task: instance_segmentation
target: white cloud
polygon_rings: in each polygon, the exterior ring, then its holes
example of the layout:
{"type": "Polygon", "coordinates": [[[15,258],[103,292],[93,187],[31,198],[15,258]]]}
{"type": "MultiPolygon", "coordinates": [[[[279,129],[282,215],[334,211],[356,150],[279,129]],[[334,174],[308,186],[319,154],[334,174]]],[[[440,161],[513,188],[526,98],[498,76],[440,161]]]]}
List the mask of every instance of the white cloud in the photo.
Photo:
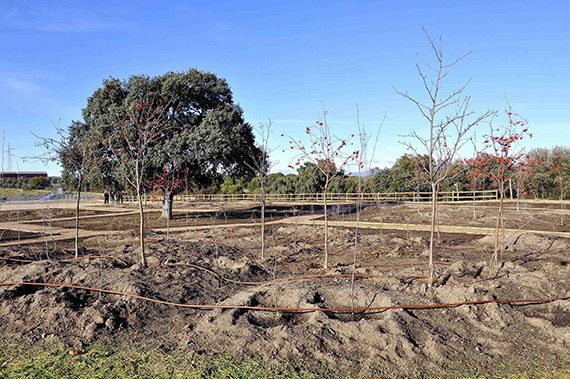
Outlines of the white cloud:
{"type": "Polygon", "coordinates": [[[17,92],[24,95],[32,95],[46,90],[46,88],[38,84],[28,80],[24,80],[12,77],[6,77],[0,79],[0,85],[6,89],[17,92]]]}

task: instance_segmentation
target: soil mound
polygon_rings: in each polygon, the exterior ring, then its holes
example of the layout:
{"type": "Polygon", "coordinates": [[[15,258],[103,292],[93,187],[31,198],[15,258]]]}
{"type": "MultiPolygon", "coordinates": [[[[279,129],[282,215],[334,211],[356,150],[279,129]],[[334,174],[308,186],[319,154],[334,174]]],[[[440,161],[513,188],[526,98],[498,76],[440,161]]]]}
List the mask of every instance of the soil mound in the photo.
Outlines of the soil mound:
{"type": "MultiPolygon", "coordinates": [[[[351,291],[351,277],[326,277],[270,282],[274,278],[326,273],[316,265],[293,264],[315,254],[310,245],[286,240],[289,229],[274,232],[275,245],[267,256],[278,253],[286,265],[279,265],[275,257],[262,261],[230,241],[223,243],[207,237],[200,240],[167,240],[158,235],[149,245],[149,267],[144,268],[135,262],[138,255],[135,245],[123,244],[114,248],[83,250],[81,256],[93,256],[89,259],[69,260],[69,252],[52,253],[49,260],[25,262],[41,255],[30,250],[3,250],[0,255],[14,260],[0,260],[0,282],[44,282],[99,288],[175,303],[319,309],[315,312],[298,313],[290,311],[273,312],[241,309],[196,310],[154,303],[126,296],[119,296],[79,289],[18,285],[0,287],[0,321],[4,338],[30,343],[42,340],[57,340],[77,349],[102,339],[188,349],[192,353],[228,352],[246,356],[260,356],[271,362],[289,358],[347,370],[357,377],[401,374],[405,377],[421,377],[424,368],[437,373],[444,369],[472,367],[493,367],[498,363],[516,359],[524,364],[562,359],[570,353],[570,301],[525,305],[488,303],[435,309],[395,309],[372,312],[330,312],[334,308],[440,304],[499,299],[535,299],[570,296],[570,269],[562,241],[510,256],[500,268],[491,267],[473,251],[453,250],[448,256],[454,260],[437,267],[441,280],[429,291],[424,278],[426,266],[362,267],[356,271],[373,277],[356,277],[351,291]]],[[[350,274],[350,257],[338,256],[329,274],[350,274]]],[[[398,254],[395,235],[390,241],[393,259],[409,259],[409,254],[398,254]]],[[[423,244],[421,240],[400,242],[416,249],[423,244]]],[[[534,245],[545,241],[528,241],[534,245]]],[[[379,255],[361,259],[378,259],[379,255]]],[[[489,241],[477,241],[482,246],[489,241]]]]}

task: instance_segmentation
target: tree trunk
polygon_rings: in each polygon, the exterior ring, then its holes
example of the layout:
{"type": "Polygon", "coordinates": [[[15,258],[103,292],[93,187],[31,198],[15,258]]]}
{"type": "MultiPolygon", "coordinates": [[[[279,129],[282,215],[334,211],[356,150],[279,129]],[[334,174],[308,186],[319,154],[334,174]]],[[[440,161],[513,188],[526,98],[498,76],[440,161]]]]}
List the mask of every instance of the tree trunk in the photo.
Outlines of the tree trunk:
{"type": "Polygon", "coordinates": [[[439,224],[440,226],[439,217],[439,207],[438,205],[439,199],[438,197],[440,189],[439,184],[437,184],[436,187],[435,194],[436,192],[435,201],[435,224],[437,235],[437,240],[438,244],[441,244],[441,238],[439,224]]]}
{"type": "Polygon", "coordinates": [[[265,212],[266,200],[265,191],[262,184],[260,197],[261,201],[261,260],[265,259],[265,248],[266,250],[265,243],[265,212]]]}
{"type": "Polygon", "coordinates": [[[476,217],[476,192],[474,189],[473,194],[473,218],[475,221],[476,217]]]}
{"type": "Polygon", "coordinates": [[[173,203],[174,193],[170,191],[166,192],[164,197],[161,218],[173,219],[172,214],[173,203]]]}
{"type": "Polygon", "coordinates": [[[141,257],[141,266],[146,267],[145,243],[144,238],[144,230],[145,226],[144,221],[144,214],[143,199],[141,191],[141,176],[139,172],[139,166],[137,160],[136,169],[136,192],[138,197],[139,213],[140,220],[139,237],[140,246],[141,252],[140,251],[141,257]]]}
{"type": "Polygon", "coordinates": [[[501,187],[500,190],[499,209],[498,211],[495,229],[495,241],[494,252],[492,257],[492,261],[496,266],[498,263],[498,256],[500,248],[499,245],[499,229],[500,223],[502,219],[503,205],[504,195],[504,191],[501,187]]]}
{"type": "Polygon", "coordinates": [[[75,226],[75,258],[78,258],[78,250],[79,230],[79,221],[80,203],[80,199],[82,188],[82,181],[80,177],[79,180],[77,191],[76,213],[75,226]]]}
{"type": "Polygon", "coordinates": [[[428,263],[429,271],[429,277],[428,286],[430,289],[433,285],[435,273],[434,270],[434,261],[433,259],[435,230],[436,224],[437,202],[437,185],[432,183],[432,198],[431,221],[430,236],[429,259],[429,265],[428,263]]]}
{"type": "Polygon", "coordinates": [[[142,195],[141,195],[140,191],[137,191],[138,197],[139,209],[140,223],[139,234],[141,254],[141,263],[143,267],[146,267],[145,243],[144,238],[144,212],[142,195]]]}
{"type": "Polygon", "coordinates": [[[324,266],[325,270],[328,269],[328,224],[327,193],[327,185],[325,185],[323,202],[324,202],[324,217],[325,221],[324,226],[324,245],[325,259],[324,266]]]}

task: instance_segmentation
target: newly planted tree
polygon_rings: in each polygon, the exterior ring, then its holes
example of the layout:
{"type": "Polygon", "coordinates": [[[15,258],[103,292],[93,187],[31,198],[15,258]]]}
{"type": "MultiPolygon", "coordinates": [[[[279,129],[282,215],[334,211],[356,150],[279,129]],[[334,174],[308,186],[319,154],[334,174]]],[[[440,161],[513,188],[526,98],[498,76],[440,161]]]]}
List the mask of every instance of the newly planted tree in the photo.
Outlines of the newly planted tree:
{"type": "Polygon", "coordinates": [[[323,110],[323,121],[317,121],[313,127],[307,127],[305,131],[308,136],[309,144],[305,145],[301,140],[297,140],[288,136],[291,149],[297,152],[294,163],[288,166],[293,169],[305,162],[311,162],[314,169],[309,175],[321,179],[322,184],[320,188],[323,198],[324,220],[324,251],[325,255],[324,264],[324,268],[328,269],[328,198],[329,188],[337,176],[344,176],[344,170],[351,163],[358,159],[359,151],[347,151],[348,146],[352,145],[351,140],[354,136],[354,134],[345,139],[338,138],[332,134],[327,119],[327,111],[323,110]]]}
{"type": "Polygon", "coordinates": [[[427,121],[428,129],[427,135],[414,130],[406,136],[411,138],[413,142],[407,140],[402,143],[417,156],[427,155],[427,162],[420,160],[423,170],[426,174],[431,190],[431,220],[429,254],[429,286],[433,285],[434,275],[434,263],[433,259],[434,245],[434,235],[436,228],[438,195],[441,183],[449,177],[452,163],[457,156],[458,151],[463,145],[470,130],[484,119],[490,116],[493,112],[487,112],[476,117],[469,109],[470,97],[463,97],[463,93],[468,83],[446,94],[442,94],[443,88],[443,80],[447,77],[449,69],[458,63],[470,53],[448,63],[444,58],[441,40],[437,41],[433,40],[424,29],[435,58],[435,63],[430,63],[417,54],[425,65],[426,69],[417,64],[417,70],[428,96],[425,100],[411,96],[407,91],[395,91],[415,104],[421,115],[427,121]]]}
{"type": "MultiPolygon", "coordinates": [[[[510,105],[505,112],[509,121],[503,125],[496,125],[495,116],[488,121],[489,131],[484,137],[484,150],[473,160],[467,161],[471,166],[471,174],[473,178],[483,177],[491,180],[493,187],[497,188],[499,200],[498,210],[495,225],[495,234],[494,251],[491,262],[497,265],[504,238],[504,202],[506,195],[506,184],[514,180],[518,183],[523,183],[526,177],[534,171],[534,166],[542,164],[542,160],[532,159],[526,154],[519,144],[525,137],[529,138],[533,135],[528,131],[527,122],[519,115],[513,112],[510,105]]],[[[526,192],[521,184],[520,194],[526,196],[526,192]]]]}
{"type": "Polygon", "coordinates": [[[266,227],[265,218],[266,198],[268,175],[271,165],[269,158],[270,149],[269,148],[269,138],[271,133],[272,123],[271,118],[267,124],[260,124],[257,130],[257,133],[259,137],[259,143],[255,148],[251,150],[250,154],[251,163],[247,163],[254,172],[256,177],[259,191],[261,212],[260,216],[261,220],[261,260],[265,259],[266,245],[266,227]]]}
{"type": "Polygon", "coordinates": [[[89,141],[89,132],[81,122],[73,122],[66,130],[58,124],[54,124],[57,137],[50,138],[36,136],[39,140],[38,145],[45,149],[45,154],[33,158],[45,162],[43,163],[56,162],[61,164],[65,171],[73,176],[73,179],[76,183],[76,191],[77,195],[76,206],[75,229],[75,257],[78,258],[79,244],[79,220],[81,192],[86,180],[95,167],[101,163],[97,160],[97,154],[92,154],[96,149],[89,141]]]}
{"type": "Polygon", "coordinates": [[[147,98],[142,95],[125,109],[125,105],[112,108],[116,117],[115,131],[107,135],[108,145],[113,155],[114,159],[122,177],[135,193],[138,201],[140,221],[139,227],[140,255],[142,266],[146,265],[144,230],[145,230],[144,217],[144,210],[142,194],[145,187],[145,179],[148,178],[151,161],[150,149],[167,135],[166,112],[167,108],[161,105],[162,101],[157,95],[147,98]]]}

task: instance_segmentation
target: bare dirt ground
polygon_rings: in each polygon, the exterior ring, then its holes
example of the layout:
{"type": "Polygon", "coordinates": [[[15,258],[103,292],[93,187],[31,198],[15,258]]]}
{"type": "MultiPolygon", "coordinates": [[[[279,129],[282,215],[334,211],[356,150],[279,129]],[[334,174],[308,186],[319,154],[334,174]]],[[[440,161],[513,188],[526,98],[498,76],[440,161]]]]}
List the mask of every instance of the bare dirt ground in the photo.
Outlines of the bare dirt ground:
{"type": "MultiPolygon", "coordinates": [[[[274,222],[268,225],[266,258],[261,260],[258,212],[245,204],[219,218],[231,220],[226,224],[208,212],[217,210],[204,207],[188,210],[194,220],[204,219],[210,225],[186,226],[185,211],[178,213],[169,239],[162,228],[147,232],[149,268],[138,265],[138,240],[130,225],[104,233],[107,222],[125,215],[81,219],[84,225],[100,224],[99,235],[85,234],[81,241],[83,259],[74,260],[69,240],[39,237],[33,245],[4,247],[0,252],[0,283],[27,282],[73,285],[115,291],[121,295],[64,287],[17,285],[0,286],[0,322],[3,339],[27,345],[57,341],[78,349],[103,340],[185,350],[190,354],[230,353],[239,356],[255,356],[276,363],[286,358],[305,362],[317,369],[324,367],[343,370],[355,377],[383,377],[422,378],[429,374],[452,378],[482,375],[508,377],[510,372],[529,372],[570,368],[570,301],[500,303],[495,300],[568,298],[570,294],[570,239],[552,234],[567,229],[545,224],[560,217],[560,213],[536,212],[507,214],[508,226],[517,231],[529,218],[551,234],[509,232],[499,268],[488,265],[494,242],[489,233],[442,233],[436,252],[438,282],[431,290],[426,287],[428,232],[411,230],[408,224],[423,224],[429,210],[411,205],[370,206],[363,211],[362,219],[377,225],[359,229],[357,246],[355,227],[331,226],[329,270],[323,269],[323,231],[318,207],[274,208],[274,222]],[[177,304],[228,306],[224,309],[204,310],[152,302],[126,294],[177,304]],[[332,308],[395,307],[370,311],[330,311],[332,308]],[[404,309],[398,307],[454,304],[481,301],[488,303],[404,309]],[[276,312],[239,308],[247,307],[291,308],[276,312]],[[356,276],[351,290],[351,275],[354,261],[356,276]],[[383,222],[399,226],[393,229],[382,227],[383,222]],[[299,308],[316,311],[295,312],[299,308]]],[[[496,210],[491,207],[477,209],[480,218],[474,220],[470,206],[456,204],[444,207],[440,216],[441,225],[489,227],[496,210]]],[[[354,219],[353,207],[332,208],[337,221],[354,219]]],[[[116,208],[122,212],[130,210],[128,206],[116,208]]]]}

